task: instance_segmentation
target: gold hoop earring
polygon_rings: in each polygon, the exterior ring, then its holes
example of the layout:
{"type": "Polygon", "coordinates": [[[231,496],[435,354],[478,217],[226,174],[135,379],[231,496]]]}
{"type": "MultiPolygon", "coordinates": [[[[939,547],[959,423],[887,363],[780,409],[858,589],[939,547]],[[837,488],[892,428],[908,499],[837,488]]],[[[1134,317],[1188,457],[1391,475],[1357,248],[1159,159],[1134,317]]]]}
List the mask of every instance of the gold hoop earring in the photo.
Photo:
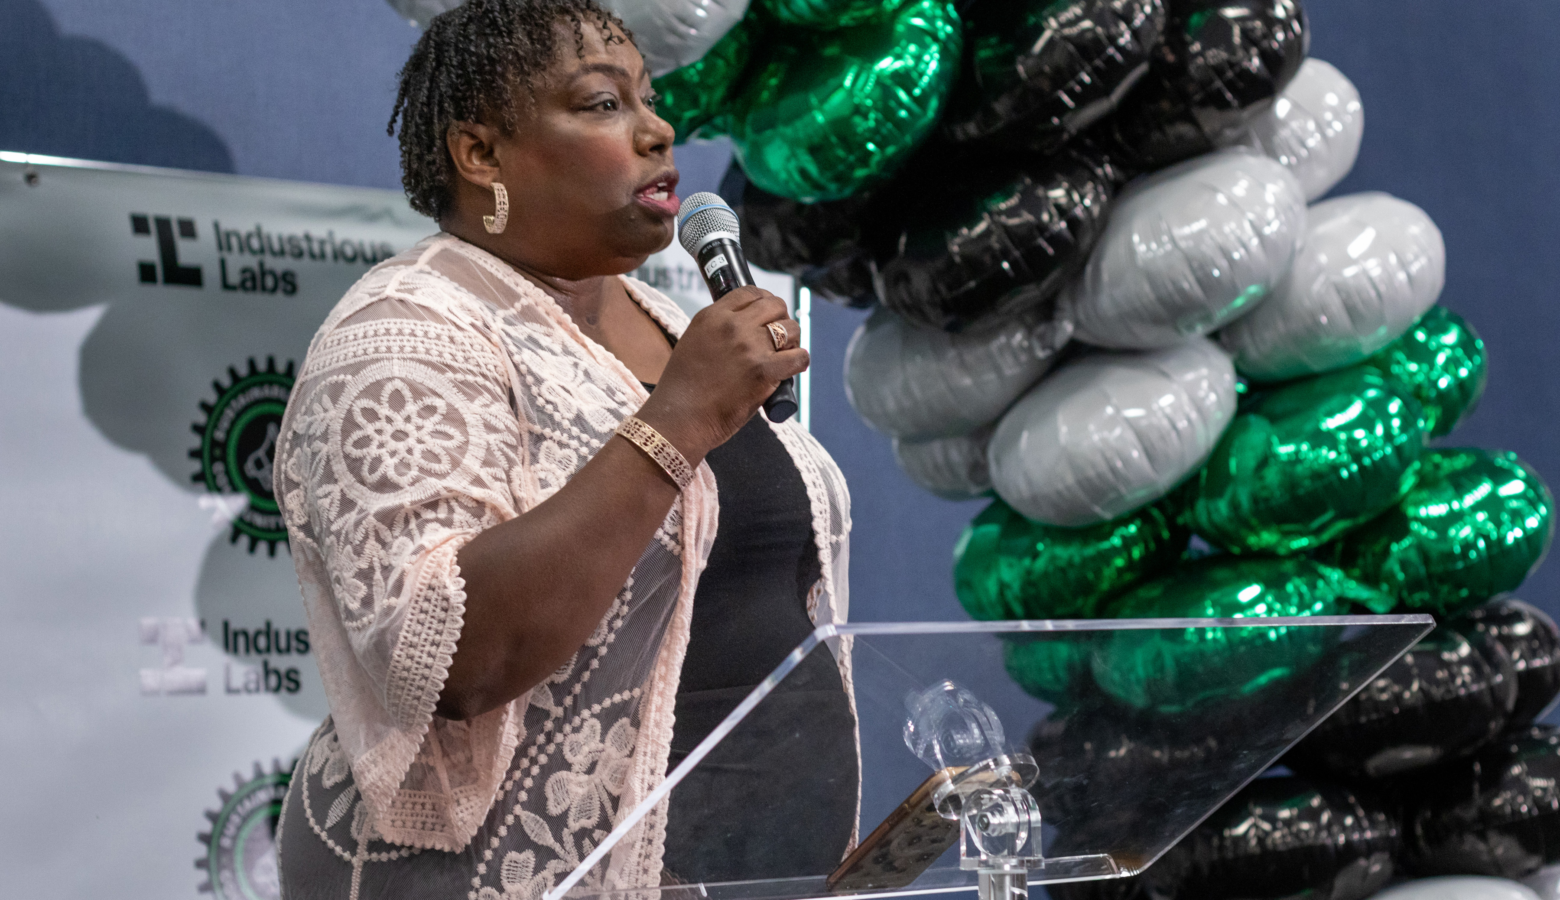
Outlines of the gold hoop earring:
{"type": "Polygon", "coordinates": [[[494,215],[484,215],[483,220],[486,231],[491,234],[500,234],[506,229],[509,210],[509,203],[505,186],[501,183],[495,181],[491,184],[495,195],[496,210],[494,215]]]}

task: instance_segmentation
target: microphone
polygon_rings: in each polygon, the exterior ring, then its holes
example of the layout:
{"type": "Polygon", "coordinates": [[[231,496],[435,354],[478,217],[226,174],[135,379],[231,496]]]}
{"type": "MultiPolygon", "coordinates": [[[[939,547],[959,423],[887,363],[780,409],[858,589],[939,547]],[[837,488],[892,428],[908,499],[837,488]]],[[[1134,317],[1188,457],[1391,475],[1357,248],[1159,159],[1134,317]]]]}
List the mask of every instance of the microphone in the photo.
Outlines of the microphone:
{"type": "MultiPolygon", "coordinates": [[[[698,192],[683,200],[678,215],[678,232],[681,245],[696,261],[713,299],[717,300],[734,289],[755,284],[741,248],[739,222],[734,212],[718,195],[708,192],[698,192]]],[[[793,378],[786,378],[763,404],[766,415],[773,422],[783,422],[798,411],[798,403],[793,378]]]]}

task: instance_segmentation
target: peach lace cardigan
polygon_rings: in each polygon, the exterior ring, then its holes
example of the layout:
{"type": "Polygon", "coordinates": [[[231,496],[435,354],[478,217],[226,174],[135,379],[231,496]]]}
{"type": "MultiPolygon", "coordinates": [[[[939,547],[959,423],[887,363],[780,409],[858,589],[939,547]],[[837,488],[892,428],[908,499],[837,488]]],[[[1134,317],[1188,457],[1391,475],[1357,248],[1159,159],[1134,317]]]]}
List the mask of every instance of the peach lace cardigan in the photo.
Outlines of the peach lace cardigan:
{"type": "MultiPolygon", "coordinates": [[[[555,302],[497,258],[443,233],[374,268],[346,294],[314,337],[287,409],[278,449],[276,485],[332,715],[300,764],[343,786],[335,796],[305,798],[311,827],[343,860],[381,858],[362,849],[369,844],[470,852],[494,893],[537,895],[574,867],[664,776],[695,587],[714,538],[719,504],[713,474],[701,464],[588,644],[546,682],[505,706],[463,723],[433,714],[462,625],[464,594],[455,554],[474,535],[533,507],[562,486],[648,397],[642,385],[615,357],[581,333],[555,302]],[[358,848],[340,845],[329,826],[349,821],[358,848]]],[[[849,503],[842,475],[822,447],[793,422],[774,427],[802,474],[811,504],[822,576],[808,598],[814,623],[844,621],[847,610],[849,503]]],[[[610,856],[605,879],[637,884],[659,872],[665,804],[610,856]]],[[[624,276],[630,295],[675,336],[689,320],[673,302],[645,284],[624,276]]]]}

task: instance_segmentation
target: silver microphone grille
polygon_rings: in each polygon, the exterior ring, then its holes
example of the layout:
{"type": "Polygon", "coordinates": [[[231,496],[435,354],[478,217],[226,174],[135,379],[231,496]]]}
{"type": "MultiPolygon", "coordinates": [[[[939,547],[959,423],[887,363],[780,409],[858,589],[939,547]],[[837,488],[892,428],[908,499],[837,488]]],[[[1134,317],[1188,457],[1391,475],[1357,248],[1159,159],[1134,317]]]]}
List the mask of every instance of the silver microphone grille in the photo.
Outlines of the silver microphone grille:
{"type": "Polygon", "coordinates": [[[696,255],[703,244],[714,237],[723,236],[740,241],[740,225],[735,213],[718,195],[710,192],[698,192],[683,200],[678,215],[679,242],[690,255],[696,255]]]}

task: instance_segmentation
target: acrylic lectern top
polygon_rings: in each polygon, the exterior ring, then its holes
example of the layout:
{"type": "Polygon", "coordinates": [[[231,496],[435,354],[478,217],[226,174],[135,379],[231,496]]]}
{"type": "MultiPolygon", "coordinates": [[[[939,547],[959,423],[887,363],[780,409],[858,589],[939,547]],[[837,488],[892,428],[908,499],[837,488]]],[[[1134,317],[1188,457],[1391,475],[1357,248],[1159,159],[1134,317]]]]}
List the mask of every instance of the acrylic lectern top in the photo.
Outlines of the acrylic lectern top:
{"type": "Polygon", "coordinates": [[[1097,620],[954,623],[869,623],[819,627],[752,691],[678,700],[679,728],[707,736],[692,746],[673,746],[670,772],[661,787],[632,810],[619,810],[615,827],[575,869],[545,896],[627,900],[630,892],[647,900],[779,900],[865,894],[900,895],[972,890],[998,857],[1039,883],[1129,876],[1148,866],[1432,628],[1428,615],[1273,618],[1097,620]],[[658,876],[628,876],[613,851],[644,843],[645,828],[665,832],[663,866],[658,876]]]}

